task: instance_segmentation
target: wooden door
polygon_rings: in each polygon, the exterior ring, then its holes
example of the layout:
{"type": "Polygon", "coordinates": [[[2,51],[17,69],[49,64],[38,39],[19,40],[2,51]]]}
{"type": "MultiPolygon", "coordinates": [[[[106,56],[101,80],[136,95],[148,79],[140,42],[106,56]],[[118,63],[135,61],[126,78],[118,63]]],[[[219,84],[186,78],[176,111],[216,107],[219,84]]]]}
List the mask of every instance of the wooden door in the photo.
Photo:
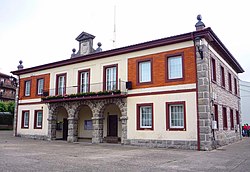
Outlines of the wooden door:
{"type": "Polygon", "coordinates": [[[108,136],[110,136],[117,137],[118,135],[118,116],[116,115],[109,115],[108,118],[108,136]]]}

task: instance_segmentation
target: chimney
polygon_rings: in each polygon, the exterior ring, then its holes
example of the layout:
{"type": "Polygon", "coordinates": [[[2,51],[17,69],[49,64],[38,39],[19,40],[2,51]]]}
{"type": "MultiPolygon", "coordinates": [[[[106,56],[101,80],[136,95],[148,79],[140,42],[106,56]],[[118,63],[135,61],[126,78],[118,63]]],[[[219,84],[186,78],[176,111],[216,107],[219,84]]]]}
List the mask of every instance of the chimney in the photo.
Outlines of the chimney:
{"type": "Polygon", "coordinates": [[[22,66],[23,61],[21,59],[19,62],[19,65],[17,66],[18,70],[22,70],[23,68],[23,64],[22,66]]]}
{"type": "Polygon", "coordinates": [[[203,30],[205,28],[205,24],[200,20],[202,20],[202,16],[199,14],[197,17],[198,22],[195,24],[196,30],[197,31],[203,30]]]}

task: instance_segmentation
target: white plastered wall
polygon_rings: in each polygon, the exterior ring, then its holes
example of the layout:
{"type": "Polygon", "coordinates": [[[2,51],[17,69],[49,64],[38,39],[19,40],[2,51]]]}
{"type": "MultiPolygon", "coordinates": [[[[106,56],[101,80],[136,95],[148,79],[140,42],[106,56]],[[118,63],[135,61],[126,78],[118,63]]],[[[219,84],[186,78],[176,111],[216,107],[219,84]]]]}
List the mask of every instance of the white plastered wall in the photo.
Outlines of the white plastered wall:
{"type": "Polygon", "coordinates": [[[116,105],[110,104],[112,105],[107,106],[104,112],[104,115],[103,128],[104,126],[103,131],[104,132],[103,135],[105,137],[107,137],[108,133],[108,116],[111,115],[117,115],[118,117],[118,122],[117,120],[118,124],[117,123],[118,127],[118,132],[117,130],[118,137],[122,137],[121,136],[122,127],[121,120],[119,120],[121,116],[121,113],[119,109],[116,105]]]}
{"type": "MultiPolygon", "coordinates": [[[[127,81],[128,67],[128,59],[131,58],[158,53],[184,48],[190,47],[194,46],[192,41],[188,41],[186,42],[169,45],[148,49],[125,54],[98,59],[79,63],[40,71],[30,73],[26,74],[20,75],[20,78],[24,78],[39,75],[50,73],[50,89],[55,89],[56,85],[56,74],[67,73],[67,80],[66,87],[72,87],[77,85],[78,75],[78,70],[90,69],[90,84],[103,82],[103,67],[109,65],[118,64],[118,79],[121,79],[123,81],[127,81]]],[[[20,129],[21,119],[20,115],[22,110],[30,110],[30,125],[33,123],[33,114],[35,109],[38,110],[41,105],[19,105],[19,110],[18,127],[17,132],[23,134],[36,134],[47,135],[48,123],[47,119],[48,111],[47,106],[43,104],[44,108],[44,112],[43,125],[43,129],[33,129],[33,126],[31,126],[27,129],[20,129]]],[[[129,136],[133,137],[137,135],[132,134],[135,129],[133,125],[134,121],[136,120],[135,116],[136,114],[134,108],[136,102],[142,102],[147,99],[151,98],[152,99],[156,98],[157,106],[163,106],[160,108],[164,110],[166,99],[164,99],[164,102],[160,102],[161,99],[157,100],[156,96],[145,96],[141,98],[136,98],[134,97],[128,98],[128,114],[129,118],[128,123],[129,123],[128,130],[129,136]]],[[[27,103],[31,102],[33,103],[40,102],[40,99],[32,99],[28,100],[20,100],[19,103],[27,103]]],[[[157,127],[155,124],[154,136],[151,138],[157,138],[156,135],[159,134],[157,127]]],[[[118,124],[119,129],[118,134],[120,136],[121,125],[118,124]]],[[[152,136],[146,134],[145,139],[152,136]]],[[[134,93],[141,92],[138,90],[134,90],[136,91],[130,93],[134,93]]],[[[165,136],[160,134],[158,138],[165,136]]],[[[173,89],[169,87],[169,90],[175,90],[173,89]]],[[[107,127],[104,123],[104,127],[108,128],[107,127]]],[[[159,110],[155,109],[158,113],[159,110]]],[[[166,88],[160,88],[164,90],[166,88]]],[[[74,92],[76,94],[76,88],[74,92]]],[[[108,135],[105,132],[104,135],[108,135]]],[[[155,90],[157,90],[158,86],[155,90]]],[[[163,119],[165,120],[165,116],[163,119]]],[[[182,133],[180,137],[183,135],[182,133]]]]}
{"type": "Polygon", "coordinates": [[[47,105],[43,104],[32,104],[30,105],[19,105],[18,108],[18,117],[17,134],[20,135],[41,135],[46,136],[48,133],[48,120],[47,122],[48,116],[48,109],[47,105]],[[42,129],[34,129],[34,120],[35,110],[43,110],[43,114],[42,129]],[[22,111],[27,111],[25,110],[29,110],[29,128],[25,129],[21,129],[22,115],[22,111]]]}
{"type": "Polygon", "coordinates": [[[189,92],[185,93],[165,94],[133,97],[129,97],[127,101],[128,103],[128,113],[127,111],[128,119],[127,124],[128,126],[127,131],[128,131],[127,135],[128,139],[142,139],[165,140],[197,140],[197,113],[196,92],[189,92]],[[166,131],[166,102],[176,102],[178,101],[185,101],[186,105],[186,131],[166,131]],[[136,105],[144,103],[153,103],[154,125],[154,130],[137,130],[137,120],[136,113],[137,115],[136,105]]]}
{"type": "Polygon", "coordinates": [[[92,112],[89,108],[89,107],[84,106],[79,112],[78,123],[78,137],[83,138],[92,138],[92,130],[85,130],[84,127],[84,121],[87,120],[93,120],[91,119],[92,117],[92,112]]]}
{"type": "Polygon", "coordinates": [[[103,82],[103,67],[109,65],[118,64],[118,79],[120,79],[123,81],[127,81],[127,70],[128,68],[127,63],[128,65],[127,60],[130,58],[138,57],[142,56],[147,55],[174,50],[193,46],[193,42],[192,41],[188,41],[186,42],[180,43],[154,48],[134,52],[110,57],[93,60],[65,66],[57,67],[58,68],[49,69],[32,73],[21,75],[20,78],[22,78],[39,75],[43,74],[50,73],[50,89],[54,89],[56,86],[56,75],[59,74],[63,73],[67,73],[67,87],[77,86],[78,75],[78,70],[90,69],[90,83],[99,83],[103,82]]]}

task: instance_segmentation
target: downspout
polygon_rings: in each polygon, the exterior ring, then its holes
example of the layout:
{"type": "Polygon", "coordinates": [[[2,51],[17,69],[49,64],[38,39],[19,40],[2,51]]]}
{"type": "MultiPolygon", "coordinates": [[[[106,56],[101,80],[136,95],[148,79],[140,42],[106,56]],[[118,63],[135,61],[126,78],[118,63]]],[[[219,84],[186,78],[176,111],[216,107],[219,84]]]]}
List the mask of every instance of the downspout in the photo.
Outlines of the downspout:
{"type": "Polygon", "coordinates": [[[200,151],[200,133],[199,122],[199,118],[198,103],[198,82],[197,67],[197,61],[196,48],[194,36],[192,31],[191,35],[194,45],[194,51],[195,59],[195,63],[196,79],[196,101],[197,117],[197,150],[200,151]]]}

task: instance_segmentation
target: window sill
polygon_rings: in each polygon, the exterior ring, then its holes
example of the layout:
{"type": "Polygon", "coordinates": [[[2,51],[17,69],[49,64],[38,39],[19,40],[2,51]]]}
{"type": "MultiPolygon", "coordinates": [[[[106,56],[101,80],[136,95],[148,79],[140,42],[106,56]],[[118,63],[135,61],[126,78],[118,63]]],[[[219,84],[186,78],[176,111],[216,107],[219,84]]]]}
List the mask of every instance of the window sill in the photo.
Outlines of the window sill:
{"type": "Polygon", "coordinates": [[[166,130],[168,131],[186,131],[186,128],[170,128],[168,129],[166,130]]]}
{"type": "Polygon", "coordinates": [[[151,128],[137,128],[137,130],[143,131],[141,130],[148,131],[153,131],[155,129],[151,128]]]}

